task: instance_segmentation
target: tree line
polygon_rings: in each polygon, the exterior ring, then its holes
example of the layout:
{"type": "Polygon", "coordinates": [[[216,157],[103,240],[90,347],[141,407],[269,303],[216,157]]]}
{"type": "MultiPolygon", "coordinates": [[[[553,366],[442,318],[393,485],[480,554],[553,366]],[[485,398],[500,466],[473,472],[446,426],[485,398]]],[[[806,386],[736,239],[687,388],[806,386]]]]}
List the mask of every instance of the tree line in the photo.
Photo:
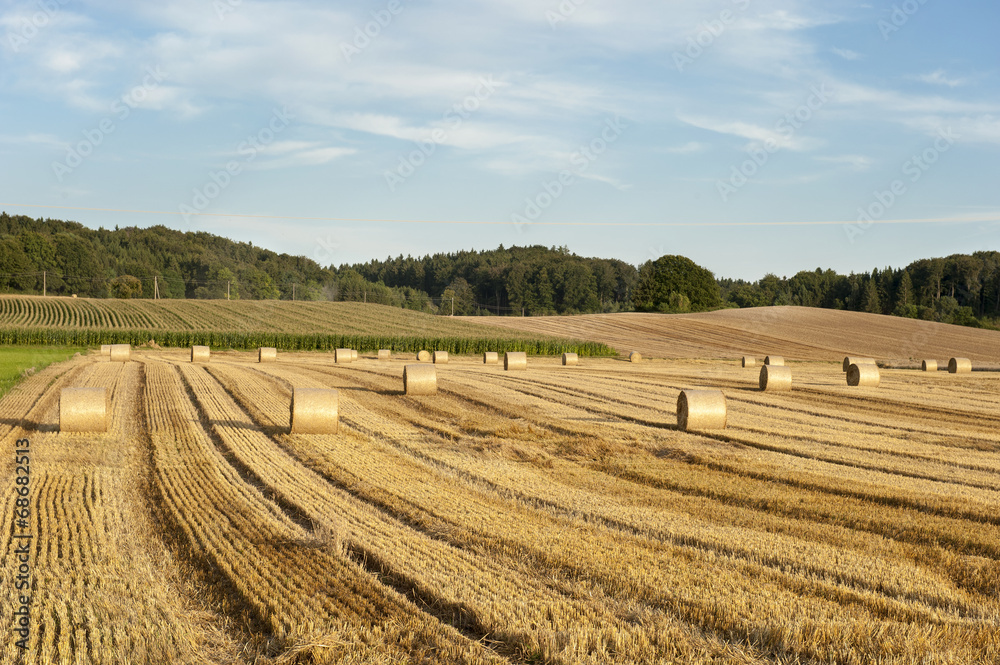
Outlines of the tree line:
{"type": "Polygon", "coordinates": [[[841,275],[831,270],[802,271],[790,278],[779,278],[771,274],[754,283],[738,280],[720,280],[720,292],[723,299],[737,308],[767,305],[795,305],[850,310],[928,320],[970,326],[1000,329],[1000,251],[979,251],[970,255],[958,254],[940,258],[920,259],[903,268],[874,269],[871,273],[841,275]]]}
{"type": "Polygon", "coordinates": [[[796,305],[870,312],[974,326],[998,327],[1000,320],[1000,253],[992,251],[918,260],[905,267],[842,275],[830,270],[802,271],[789,278],[769,274],[756,282],[719,278],[683,256],[666,255],[637,267],[620,260],[580,257],[565,247],[501,247],[491,250],[391,257],[359,264],[323,267],[309,258],[278,253],[204,232],[182,232],[162,226],[91,229],[75,222],[0,214],[0,291],[8,293],[40,293],[97,297],[276,299],[364,301],[441,314],[472,315],[539,315],[634,311],[671,312],[705,311],[719,308],[796,305]]]}

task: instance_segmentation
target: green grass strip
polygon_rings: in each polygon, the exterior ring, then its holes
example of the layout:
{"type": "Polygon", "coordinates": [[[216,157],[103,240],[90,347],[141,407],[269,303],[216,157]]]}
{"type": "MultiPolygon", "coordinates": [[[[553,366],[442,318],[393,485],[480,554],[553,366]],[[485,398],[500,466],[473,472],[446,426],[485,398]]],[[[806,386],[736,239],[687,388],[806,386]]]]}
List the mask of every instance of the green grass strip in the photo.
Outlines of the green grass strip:
{"type": "Polygon", "coordinates": [[[55,362],[60,362],[68,359],[78,352],[85,352],[86,349],[70,346],[47,347],[0,346],[0,398],[8,392],[24,378],[23,373],[26,369],[34,368],[36,372],[55,362]]]}

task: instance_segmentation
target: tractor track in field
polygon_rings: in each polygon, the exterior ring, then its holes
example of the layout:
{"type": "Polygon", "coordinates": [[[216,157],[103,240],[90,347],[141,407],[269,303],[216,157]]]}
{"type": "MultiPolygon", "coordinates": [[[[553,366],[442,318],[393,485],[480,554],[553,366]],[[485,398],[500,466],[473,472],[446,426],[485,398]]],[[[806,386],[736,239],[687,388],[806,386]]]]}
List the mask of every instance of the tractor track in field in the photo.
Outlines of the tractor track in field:
{"type": "MultiPolygon", "coordinates": [[[[610,403],[608,393],[565,385],[572,381],[572,377],[564,376],[556,378],[551,375],[544,375],[540,377],[533,377],[531,381],[551,388],[571,397],[587,396],[601,404],[610,403]]],[[[971,471],[998,472],[1000,468],[984,465],[966,464],[953,460],[945,460],[904,451],[894,451],[892,455],[957,467],[971,471]]],[[[664,400],[660,401],[660,410],[646,402],[630,399],[625,399],[624,395],[633,393],[623,390],[618,390],[618,396],[614,397],[614,403],[629,407],[652,411],[662,411],[664,406],[674,407],[672,401],[664,400]]],[[[793,410],[777,405],[763,403],[760,399],[749,399],[741,396],[749,389],[743,388],[738,395],[729,394],[729,401],[783,411],[787,414],[802,414],[807,412],[803,409],[793,410]]],[[[961,449],[966,450],[973,447],[977,450],[987,452],[1000,451],[1000,441],[985,439],[964,440],[961,449]]],[[[856,449],[863,452],[880,452],[870,449],[851,445],[850,443],[832,442],[815,438],[792,434],[785,434],[788,439],[821,443],[856,449]]],[[[920,432],[920,430],[896,426],[876,425],[865,421],[846,419],[843,420],[860,424],[868,424],[891,433],[900,431],[920,432]]],[[[651,388],[662,390],[679,391],[684,388],[683,384],[659,382],[655,384],[646,384],[651,388]]],[[[663,425],[647,419],[641,419],[615,412],[615,417],[657,427],[663,425]]],[[[768,432],[743,425],[740,429],[765,434],[768,432]]],[[[766,395],[752,389],[752,394],[766,398],[766,395]]],[[[801,423],[801,419],[793,417],[788,421],[801,423]]],[[[598,385],[601,381],[593,381],[590,385],[598,385]]],[[[810,415],[820,416],[820,412],[814,412],[810,415]]],[[[856,401],[857,396],[849,398],[856,401]]],[[[648,399],[648,392],[644,395],[648,399]]]]}
{"type": "MultiPolygon", "coordinates": [[[[791,483],[785,479],[769,476],[754,476],[766,481],[787,485],[792,485],[818,492],[823,492],[834,495],[873,501],[871,495],[860,492],[851,492],[840,489],[832,489],[828,486],[805,483],[791,483]]],[[[356,370],[315,368],[309,367],[307,371],[327,377],[337,374],[342,381],[349,376],[352,381],[383,391],[386,384],[379,384],[360,378],[361,372],[356,370]]],[[[983,515],[979,513],[957,513],[953,510],[931,510],[930,512],[949,519],[971,519],[975,521],[983,521],[983,515]]],[[[928,511],[927,507],[919,502],[914,502],[884,501],[883,505],[913,510],[928,511]]],[[[517,497],[529,505],[538,505],[539,498],[524,494],[517,497]]],[[[418,423],[412,423],[432,435],[440,435],[436,428],[424,426],[418,423]]],[[[454,391],[454,396],[464,401],[471,399],[466,391],[454,391]]],[[[741,442],[733,437],[709,437],[724,442],[741,442]]],[[[547,506],[560,512],[565,509],[557,504],[547,506]]],[[[399,411],[385,412],[396,417],[403,417],[399,411]]],[[[495,491],[510,492],[504,488],[493,485],[495,491]]],[[[479,481],[487,480],[481,477],[473,477],[479,481]]],[[[417,452],[407,448],[408,453],[413,454],[417,452]]],[[[788,454],[787,450],[780,450],[780,454],[788,454]]],[[[377,376],[387,376],[380,372],[376,372],[377,376]]],[[[695,492],[696,495],[703,496],[705,494],[695,492]]],[[[880,533],[876,529],[870,533],[880,533]]],[[[725,467],[719,467],[731,471],[733,470],[725,467]]],[[[992,549],[989,553],[995,553],[992,549]]],[[[881,468],[876,470],[882,472],[881,468]]]]}
{"type": "MultiPolygon", "coordinates": [[[[772,403],[767,406],[798,416],[811,416],[847,423],[920,434],[937,435],[947,434],[949,430],[942,426],[933,428],[927,424],[932,413],[935,426],[939,420],[944,424],[979,429],[977,415],[972,412],[958,412],[928,405],[897,402],[872,395],[847,395],[816,388],[806,388],[793,385],[793,390],[781,393],[781,403],[772,403]],[[903,417],[917,424],[909,425],[896,421],[892,424],[885,424],[892,416],[903,417]],[[818,408],[819,400],[803,397],[803,392],[822,398],[823,409],[818,408]],[[873,416],[865,417],[858,412],[877,414],[883,421],[875,420],[873,416]],[[889,413],[884,415],[879,409],[884,405],[890,406],[889,413]],[[864,404],[870,408],[859,409],[864,404]]],[[[696,375],[690,375],[691,383],[703,385],[710,382],[714,387],[734,391],[727,393],[727,399],[744,403],[763,405],[765,399],[775,400],[774,393],[764,392],[755,387],[756,382],[746,382],[724,378],[714,378],[710,381],[696,375]]],[[[985,435],[996,431],[983,428],[981,436],[964,437],[960,445],[963,449],[975,445],[977,450],[990,451],[1000,450],[1000,442],[985,435]]],[[[662,384],[647,384],[651,387],[669,387],[680,390],[683,384],[676,383],[670,386],[662,384]]],[[[874,390],[886,391],[885,387],[874,390]]]]}
{"type": "MultiPolygon", "coordinates": [[[[479,623],[467,608],[431,594],[417,582],[389,564],[374,550],[353,544],[347,546],[347,554],[352,561],[404,597],[412,599],[428,615],[455,629],[471,641],[488,644],[490,649],[507,662],[518,663],[526,662],[517,657],[518,650],[513,646],[490,638],[491,631],[479,623]]],[[[262,412],[250,404],[240,391],[229,385],[209,366],[205,370],[215,381],[219,388],[232,399],[250,421],[267,428],[266,436],[274,446],[302,465],[303,469],[315,474],[331,487],[339,490],[402,524],[431,538],[461,549],[467,549],[467,543],[454,542],[427,528],[426,523],[394,505],[377,500],[328,473],[309,465],[294,455],[275,433],[276,423],[272,416],[262,423],[262,412]]],[[[279,496],[276,490],[268,485],[247,466],[246,472],[256,478],[266,496],[279,496]]],[[[312,522],[293,504],[288,504],[287,508],[296,512],[304,528],[312,522]]],[[[274,382],[281,379],[255,369],[249,370],[274,382]]],[[[198,399],[188,387],[192,401],[198,399]]],[[[421,509],[414,504],[413,509],[421,509]]]]}
{"type": "MultiPolygon", "coordinates": [[[[855,391],[833,384],[843,378],[830,362],[795,365],[796,389],[785,394],[755,391],[756,375],[716,361],[628,362],[588,359],[570,369],[549,358],[532,358],[527,372],[506,372],[459,356],[437,367],[438,393],[419,397],[402,394],[402,358],[331,366],[329,354],[280,354],[277,363],[248,363],[249,354],[221,353],[208,364],[191,364],[179,351],[136,351],[136,364],[116,365],[88,356],[21,384],[27,392],[4,397],[11,422],[0,421],[0,435],[9,439],[26,423],[52,467],[39,467],[37,524],[53,594],[59,588],[54,571],[85,570],[73,585],[104,573],[104,528],[142,560],[165,548],[196,586],[142,581],[175,564],[146,566],[130,577],[115,570],[113,599],[154,598],[127,634],[80,630],[79,624],[122,613],[93,594],[43,595],[46,655],[53,661],[122,647],[140,662],[144,653],[177,654],[170,661],[196,660],[186,640],[198,634],[200,660],[262,662],[405,661],[442,665],[680,662],[789,665],[805,661],[862,665],[851,653],[887,663],[995,662],[1000,654],[1000,518],[998,408],[988,395],[1000,382],[887,370],[879,389],[855,391]],[[112,392],[112,424],[108,434],[74,436],[69,447],[55,430],[59,386],[107,386],[112,392]],[[339,390],[339,435],[289,434],[290,395],[299,386],[339,390]],[[729,430],[686,432],[676,429],[674,401],[680,390],[695,387],[722,388],[729,399],[729,430]],[[218,639],[207,641],[176,603],[199,584],[218,639]],[[127,646],[118,640],[142,633],[149,612],[162,612],[163,640],[127,646]],[[135,476],[135,486],[114,479],[135,476]]],[[[727,331],[691,319],[687,344],[722,345],[727,331]]]]}
{"type": "MultiPolygon", "coordinates": [[[[942,478],[929,472],[915,472],[889,468],[856,460],[841,459],[830,455],[811,454],[796,450],[793,446],[771,445],[738,436],[708,433],[700,435],[722,442],[849,468],[853,468],[937,483],[956,484],[989,491],[998,491],[997,482],[979,482],[942,478]]],[[[672,423],[625,415],[618,409],[611,409],[594,405],[607,403],[607,396],[593,391],[575,390],[545,385],[554,394],[579,400],[583,394],[593,399],[582,404],[560,401],[561,408],[579,409],[601,417],[607,423],[628,423],[656,429],[676,430],[676,426],[672,423]]],[[[533,379],[493,374],[485,374],[476,378],[494,385],[510,388],[524,395],[546,401],[551,395],[546,394],[533,379]]],[[[526,411],[511,411],[541,427],[567,434],[579,434],[582,432],[552,422],[553,410],[538,416],[526,411]]],[[[438,388],[442,392],[485,407],[493,406],[486,400],[476,398],[468,393],[474,384],[464,382],[462,390],[438,388]]],[[[969,467],[933,459],[917,458],[904,454],[898,454],[894,457],[914,459],[953,468],[974,470],[969,467]]],[[[818,444],[820,440],[793,435],[784,437],[792,441],[807,441],[818,444]]],[[[868,455],[872,451],[845,444],[833,444],[868,455]]],[[[749,428],[745,431],[768,435],[768,431],[749,428]]],[[[680,390],[679,386],[659,384],[660,388],[680,390]]],[[[329,375],[339,370],[328,370],[318,369],[319,373],[329,375]]],[[[973,469],[990,474],[996,471],[988,468],[973,469]]],[[[651,409],[648,405],[631,403],[627,405],[651,409]]],[[[566,415],[564,419],[577,420],[572,415],[566,415]]],[[[440,432],[428,426],[427,431],[440,432]]],[[[964,513],[963,518],[975,513],[964,513]]],[[[984,518],[980,513],[978,518],[981,522],[984,518]]],[[[455,380],[454,373],[450,379],[455,380]]]]}
{"type": "MultiPolygon", "coordinates": [[[[844,466],[936,482],[954,483],[978,489],[1000,491],[1000,480],[976,482],[970,480],[944,479],[929,472],[906,471],[858,461],[838,458],[830,455],[812,454],[796,450],[793,446],[770,445],[733,435],[718,435],[710,433],[701,433],[705,436],[728,443],[844,466]]],[[[619,410],[590,404],[608,404],[608,399],[580,404],[565,401],[566,396],[575,400],[583,399],[580,391],[551,386],[539,387],[539,383],[532,379],[517,377],[505,377],[493,383],[513,387],[522,394],[545,400],[553,394],[563,396],[562,404],[602,416],[609,421],[629,422],[643,426],[662,429],[677,429],[673,423],[626,415],[619,410]]],[[[817,443],[821,442],[805,437],[787,434],[785,439],[817,443]]],[[[847,449],[868,453],[872,451],[845,445],[847,449]]],[[[589,391],[588,397],[602,397],[589,391]]],[[[942,464],[936,460],[926,460],[933,463],[942,464]]],[[[759,433],[768,434],[762,430],[755,430],[759,433]]],[[[969,468],[956,465],[948,465],[960,468],[969,468]]],[[[989,469],[982,469],[987,472],[994,472],[989,469]]]]}
{"type": "Polygon", "coordinates": [[[232,449],[220,435],[191,384],[182,371],[177,373],[184,387],[187,396],[196,410],[202,428],[225,460],[239,475],[244,481],[262,494],[265,498],[273,503],[293,522],[306,531],[312,530],[312,521],[295,505],[268,485],[252,468],[242,462],[232,449]]]}
{"type": "MultiPolygon", "coordinates": [[[[612,520],[602,519],[597,520],[609,527],[617,530],[623,533],[631,533],[635,535],[641,535],[636,526],[629,524],[612,520]]],[[[377,500],[373,500],[372,495],[368,492],[364,492],[358,497],[371,503],[375,503],[381,508],[398,516],[399,507],[395,507],[385,501],[377,500]]],[[[332,484],[349,490],[353,494],[357,494],[356,490],[350,489],[350,483],[345,482],[328,474],[323,474],[332,484]]],[[[373,432],[373,434],[379,434],[379,440],[384,440],[384,432],[373,432]]],[[[357,423],[350,423],[353,427],[357,428],[357,423]]],[[[460,540],[454,544],[460,544],[465,545],[460,540]]],[[[245,403],[246,398],[238,398],[245,403]]],[[[301,371],[301,368],[297,368],[293,371],[301,371]]],[[[727,554],[720,550],[720,554],[727,554]]],[[[224,386],[229,390],[229,386],[224,386]]],[[[421,524],[421,528],[425,528],[421,524]]]]}

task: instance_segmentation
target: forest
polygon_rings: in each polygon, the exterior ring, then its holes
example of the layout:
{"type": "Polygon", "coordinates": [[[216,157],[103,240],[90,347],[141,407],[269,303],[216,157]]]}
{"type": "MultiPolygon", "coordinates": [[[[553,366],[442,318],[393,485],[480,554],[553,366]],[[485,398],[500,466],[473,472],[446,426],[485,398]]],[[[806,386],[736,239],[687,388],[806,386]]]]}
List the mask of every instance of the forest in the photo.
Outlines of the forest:
{"type": "Polygon", "coordinates": [[[1000,329],[1000,253],[993,251],[918,260],[902,268],[875,268],[869,273],[840,274],[828,269],[804,270],[788,278],[769,274],[754,282],[718,277],[683,256],[667,255],[637,267],[620,260],[577,256],[566,247],[500,247],[492,250],[439,253],[422,257],[398,256],[359,264],[323,267],[309,258],[278,253],[204,232],[182,232],[162,226],[90,229],[77,222],[0,214],[0,292],[11,293],[131,298],[262,299],[364,301],[447,315],[547,315],[629,311],[688,312],[722,308],[791,305],[853,310],[1000,329]]]}

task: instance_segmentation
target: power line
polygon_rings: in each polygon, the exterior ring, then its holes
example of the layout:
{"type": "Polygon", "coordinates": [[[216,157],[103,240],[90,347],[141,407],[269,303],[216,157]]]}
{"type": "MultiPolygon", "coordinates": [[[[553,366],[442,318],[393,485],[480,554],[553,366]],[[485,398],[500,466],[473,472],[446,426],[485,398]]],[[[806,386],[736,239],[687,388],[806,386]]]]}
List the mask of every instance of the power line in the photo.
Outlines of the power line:
{"type": "Polygon", "coordinates": [[[231,280],[218,279],[220,280],[209,280],[174,278],[166,277],[161,275],[145,276],[126,275],[106,276],[90,276],[68,275],[61,274],[51,270],[16,273],[0,273],[0,277],[5,278],[32,276],[42,276],[46,274],[50,277],[56,277],[63,280],[93,281],[91,282],[109,281],[121,276],[131,276],[143,282],[170,282],[187,284],[202,285],[224,284],[231,280]]]}
{"type": "MultiPolygon", "coordinates": [[[[529,220],[524,226],[603,227],[752,227],[777,226],[829,226],[858,224],[859,220],[783,221],[769,221],[747,222],[720,221],[638,222],[616,221],[588,222],[553,222],[529,220]]],[[[273,215],[234,213],[212,213],[198,212],[186,216],[220,217],[258,219],[339,222],[407,224],[415,225],[432,224],[486,226],[501,226],[514,225],[513,221],[479,220],[422,220],[281,215],[273,215]]],[[[875,220],[872,224],[974,223],[1000,222],[1000,214],[985,214],[977,216],[959,216],[947,217],[875,220]]],[[[182,216],[186,213],[171,211],[66,206],[39,204],[20,204],[0,202],[0,206],[81,211],[182,216]]]]}

